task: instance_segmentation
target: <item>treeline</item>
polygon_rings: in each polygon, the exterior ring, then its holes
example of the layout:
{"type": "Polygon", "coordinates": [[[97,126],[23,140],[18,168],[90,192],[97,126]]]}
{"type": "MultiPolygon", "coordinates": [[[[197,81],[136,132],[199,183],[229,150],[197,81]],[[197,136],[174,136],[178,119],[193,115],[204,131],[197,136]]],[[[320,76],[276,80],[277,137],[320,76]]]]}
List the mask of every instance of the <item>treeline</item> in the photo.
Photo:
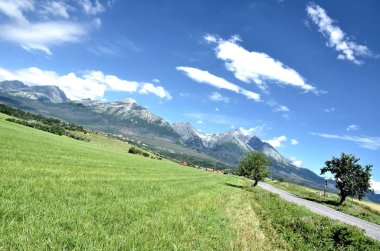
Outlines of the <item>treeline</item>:
{"type": "Polygon", "coordinates": [[[2,104],[0,104],[0,112],[26,121],[32,121],[39,122],[42,124],[54,127],[60,127],[67,130],[84,132],[84,128],[81,126],[71,123],[67,123],[57,119],[45,117],[45,116],[35,114],[31,113],[2,104]]]}
{"type": "Polygon", "coordinates": [[[58,135],[62,136],[63,135],[70,137],[77,140],[90,141],[89,139],[72,133],[71,131],[86,132],[82,126],[76,125],[72,123],[66,123],[57,119],[45,117],[41,115],[38,115],[23,111],[19,109],[13,108],[3,104],[0,104],[0,112],[17,118],[6,118],[7,121],[20,124],[26,126],[58,135]]]}

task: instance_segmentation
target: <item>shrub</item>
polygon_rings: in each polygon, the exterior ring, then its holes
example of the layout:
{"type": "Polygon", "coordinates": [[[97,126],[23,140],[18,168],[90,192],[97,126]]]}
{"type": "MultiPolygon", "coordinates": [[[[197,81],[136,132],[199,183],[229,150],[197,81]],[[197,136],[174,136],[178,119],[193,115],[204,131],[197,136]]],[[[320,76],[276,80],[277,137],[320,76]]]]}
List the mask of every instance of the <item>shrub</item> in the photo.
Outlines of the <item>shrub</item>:
{"type": "Polygon", "coordinates": [[[127,152],[134,154],[142,154],[142,151],[139,149],[133,146],[129,149],[129,151],[127,152]]]}

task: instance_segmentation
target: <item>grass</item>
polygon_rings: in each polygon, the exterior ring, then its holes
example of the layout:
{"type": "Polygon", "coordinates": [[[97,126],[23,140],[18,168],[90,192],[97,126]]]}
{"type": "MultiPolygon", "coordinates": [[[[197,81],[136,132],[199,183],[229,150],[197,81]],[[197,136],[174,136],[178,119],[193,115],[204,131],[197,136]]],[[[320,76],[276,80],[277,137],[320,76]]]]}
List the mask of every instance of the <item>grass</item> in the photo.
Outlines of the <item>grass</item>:
{"type": "Polygon", "coordinates": [[[323,192],[309,188],[290,183],[284,182],[275,181],[271,181],[270,184],[278,188],[280,188],[305,199],[314,201],[325,205],[337,210],[356,217],[378,224],[380,224],[380,205],[375,203],[348,198],[346,200],[342,205],[338,205],[339,198],[337,194],[327,193],[329,197],[324,197],[323,192]],[[323,194],[321,196],[317,193],[323,194]]]}
{"type": "Polygon", "coordinates": [[[380,244],[365,236],[357,229],[313,214],[307,210],[286,202],[262,189],[249,189],[250,182],[234,176],[209,173],[179,165],[166,160],[155,160],[127,153],[129,145],[120,141],[94,134],[90,135],[92,142],[84,142],[48,133],[5,121],[5,115],[0,115],[0,250],[34,250],[38,249],[83,250],[287,250],[307,250],[314,249],[335,250],[343,247],[347,249],[376,250],[380,248],[380,244]],[[304,232],[299,229],[309,230],[304,232]]]}

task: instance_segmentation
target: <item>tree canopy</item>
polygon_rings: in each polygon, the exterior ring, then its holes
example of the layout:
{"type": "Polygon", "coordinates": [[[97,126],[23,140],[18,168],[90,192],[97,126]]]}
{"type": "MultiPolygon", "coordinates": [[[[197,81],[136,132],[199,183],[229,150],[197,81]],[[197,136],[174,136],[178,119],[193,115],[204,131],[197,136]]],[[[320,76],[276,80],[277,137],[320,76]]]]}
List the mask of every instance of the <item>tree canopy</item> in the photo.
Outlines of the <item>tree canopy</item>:
{"type": "Polygon", "coordinates": [[[336,187],[339,191],[340,200],[339,204],[342,204],[348,196],[356,197],[360,200],[369,192],[373,193],[370,182],[371,176],[372,165],[367,165],[363,167],[358,163],[360,159],[351,154],[342,153],[340,158],[332,157],[332,159],[325,162],[325,166],[321,170],[321,176],[327,172],[331,172],[334,176],[336,187]]]}
{"type": "Polygon", "coordinates": [[[254,151],[256,152],[249,152],[241,161],[239,165],[238,175],[243,176],[253,180],[254,181],[253,186],[256,186],[260,180],[262,180],[270,175],[270,172],[268,171],[268,167],[271,163],[268,159],[263,153],[254,151]]]}

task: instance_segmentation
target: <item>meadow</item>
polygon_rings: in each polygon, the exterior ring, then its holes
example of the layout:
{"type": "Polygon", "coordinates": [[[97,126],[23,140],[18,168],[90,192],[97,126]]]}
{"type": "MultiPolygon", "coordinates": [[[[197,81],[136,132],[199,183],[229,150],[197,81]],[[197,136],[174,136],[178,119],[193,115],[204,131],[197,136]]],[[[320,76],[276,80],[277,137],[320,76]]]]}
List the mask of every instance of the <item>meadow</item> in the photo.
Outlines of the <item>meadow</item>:
{"type": "Polygon", "coordinates": [[[38,250],[42,249],[81,250],[268,250],[380,250],[380,244],[364,235],[360,230],[314,214],[306,209],[284,201],[277,196],[258,188],[250,188],[251,182],[235,176],[209,173],[196,169],[181,166],[168,160],[158,160],[128,153],[130,145],[112,138],[94,134],[88,135],[90,142],[79,141],[5,121],[6,115],[0,115],[0,250],[38,250]]]}

